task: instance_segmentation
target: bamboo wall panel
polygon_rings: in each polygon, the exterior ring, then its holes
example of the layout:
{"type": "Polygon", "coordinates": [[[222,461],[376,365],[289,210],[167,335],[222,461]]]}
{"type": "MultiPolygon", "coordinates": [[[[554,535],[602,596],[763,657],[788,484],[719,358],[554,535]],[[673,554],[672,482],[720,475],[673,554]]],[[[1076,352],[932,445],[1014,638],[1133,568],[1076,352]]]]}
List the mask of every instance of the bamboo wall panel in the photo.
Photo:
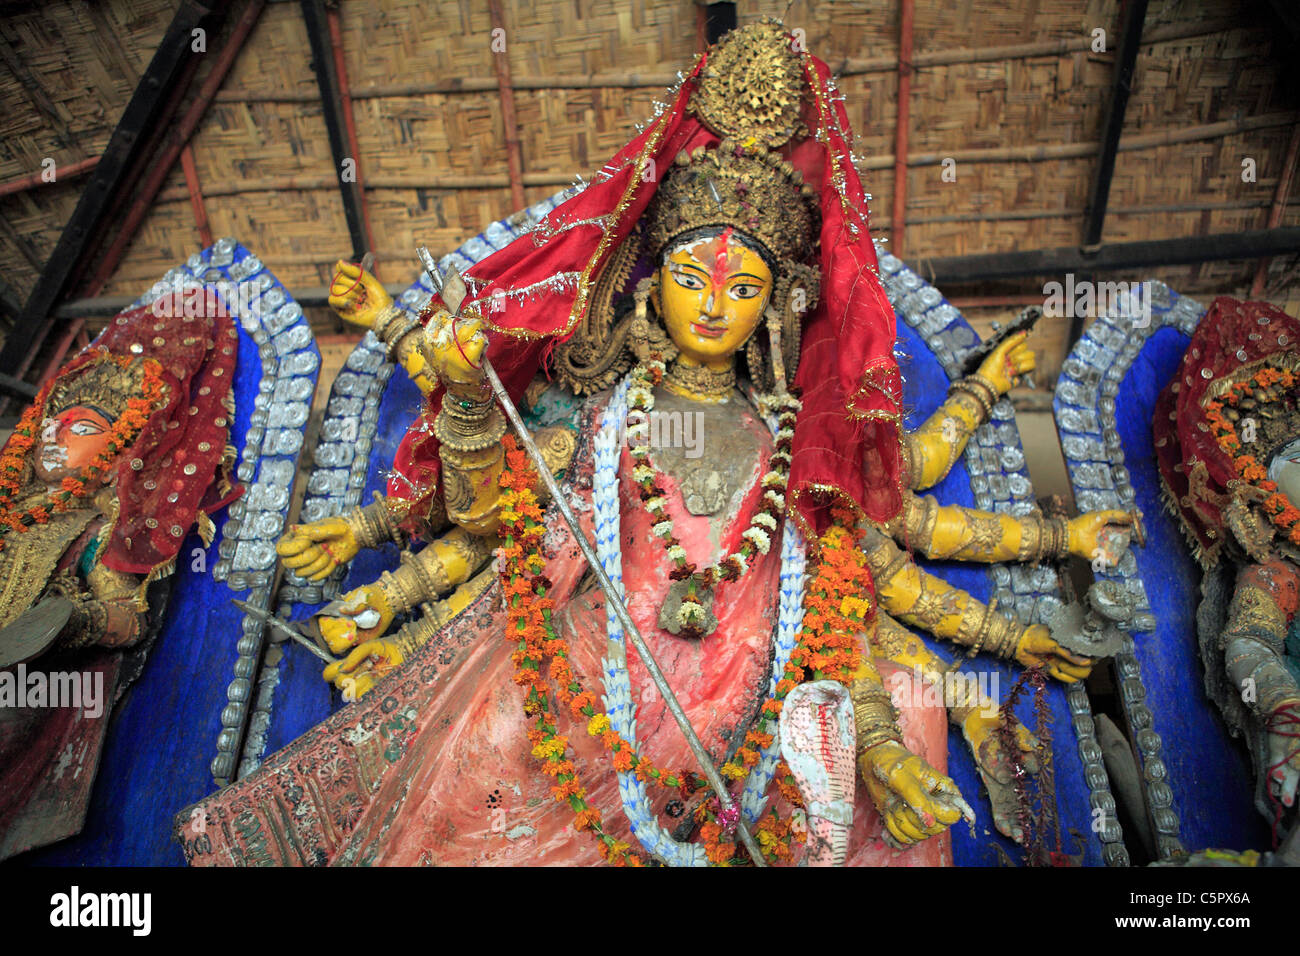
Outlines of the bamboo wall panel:
{"type": "MultiPolygon", "coordinates": [[[[345,62],[352,91],[363,177],[383,278],[399,282],[415,275],[414,245],[446,250],[512,210],[494,57],[505,56],[510,64],[528,202],[539,200],[580,176],[588,177],[651,116],[673,74],[690,68],[696,52],[696,6],[687,0],[504,2],[505,52],[494,52],[487,6],[476,0],[344,0],[339,4],[345,62]]],[[[916,0],[910,154],[940,157],[972,150],[1035,148],[1047,159],[958,159],[956,182],[944,182],[942,166],[913,164],[907,174],[905,258],[920,266],[930,257],[1077,244],[1119,40],[1119,0],[1030,0],[1014,4],[985,0],[916,0]],[[1080,49],[987,58],[1008,45],[1080,43],[1098,26],[1107,30],[1107,52],[1080,49]]],[[[299,4],[269,3],[192,142],[213,234],[237,236],[291,286],[321,286],[350,244],[299,4]]],[[[72,161],[101,151],[123,107],[172,15],[175,0],[103,0],[94,17],[81,2],[54,0],[39,11],[0,18],[0,35],[21,55],[55,105],[78,153],[66,155],[57,130],[0,64],[0,180],[37,171],[45,154],[72,161]]],[[[1144,29],[1195,34],[1142,46],[1123,140],[1214,124],[1300,114],[1280,75],[1289,65],[1267,5],[1193,0],[1153,0],[1144,29]]],[[[1200,140],[1120,152],[1111,189],[1104,241],[1128,241],[1260,228],[1267,217],[1291,130],[1272,124],[1200,140]],[[1256,158],[1257,182],[1241,183],[1241,158],[1256,158]]],[[[898,6],[858,0],[741,1],[741,22],[778,15],[838,72],[871,205],[874,235],[890,238],[897,90],[898,6]]],[[[104,294],[134,295],[200,245],[180,170],[174,172],[104,294]]],[[[0,198],[0,216],[39,258],[48,254],[81,193],[80,180],[0,198]]],[[[1255,263],[1208,263],[1147,272],[1202,298],[1248,288],[1255,263]]],[[[1044,382],[1063,349],[1067,322],[1045,321],[1037,337],[1044,382]]],[[[25,295],[37,276],[16,246],[0,235],[10,284],[25,295]]],[[[1042,277],[953,293],[1025,295],[1042,286],[1042,277]]],[[[1294,263],[1284,258],[1270,264],[1270,281],[1284,295],[1294,263]]],[[[978,326],[1018,310],[1010,307],[969,310],[978,326]]],[[[313,317],[321,331],[334,331],[337,323],[323,310],[313,317]]],[[[1300,206],[1291,206],[1284,222],[1300,222],[1300,206]]]]}

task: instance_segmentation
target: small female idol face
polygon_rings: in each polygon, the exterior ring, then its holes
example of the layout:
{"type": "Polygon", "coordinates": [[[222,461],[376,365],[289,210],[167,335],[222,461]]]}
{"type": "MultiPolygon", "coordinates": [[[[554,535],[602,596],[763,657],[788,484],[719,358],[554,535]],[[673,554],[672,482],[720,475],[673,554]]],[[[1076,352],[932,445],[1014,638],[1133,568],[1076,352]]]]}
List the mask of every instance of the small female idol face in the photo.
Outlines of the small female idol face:
{"type": "Polygon", "coordinates": [[[761,320],[773,288],[773,275],[760,255],[739,241],[728,229],[718,236],[698,239],[677,245],[668,252],[660,269],[657,304],[668,334],[684,358],[698,365],[720,368],[728,364],[736,351],[745,345],[761,320]]]}
{"type": "Polygon", "coordinates": [[[112,424],[98,409],[82,406],[73,406],[45,420],[33,454],[33,469],[37,479],[49,485],[57,484],[67,477],[79,477],[85,469],[107,446],[112,424]]]}

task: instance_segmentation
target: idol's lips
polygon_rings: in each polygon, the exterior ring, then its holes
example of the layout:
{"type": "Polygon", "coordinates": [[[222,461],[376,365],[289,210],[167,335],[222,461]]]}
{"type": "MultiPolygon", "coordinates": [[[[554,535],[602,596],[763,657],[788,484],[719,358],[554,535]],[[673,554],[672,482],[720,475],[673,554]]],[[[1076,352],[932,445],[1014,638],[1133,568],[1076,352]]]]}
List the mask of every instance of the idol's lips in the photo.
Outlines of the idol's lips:
{"type": "Polygon", "coordinates": [[[705,325],[698,323],[694,323],[691,327],[693,332],[698,335],[708,338],[720,338],[726,333],[726,325],[712,326],[705,325]]]}

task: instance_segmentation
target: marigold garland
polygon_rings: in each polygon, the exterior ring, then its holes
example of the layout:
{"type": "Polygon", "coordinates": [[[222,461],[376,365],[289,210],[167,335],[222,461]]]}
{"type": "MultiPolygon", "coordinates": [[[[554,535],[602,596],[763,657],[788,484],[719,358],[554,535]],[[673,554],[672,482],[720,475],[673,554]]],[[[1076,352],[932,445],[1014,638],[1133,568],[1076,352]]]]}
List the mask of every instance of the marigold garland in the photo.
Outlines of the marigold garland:
{"type": "MultiPolygon", "coordinates": [[[[15,514],[14,504],[21,491],[28,456],[35,445],[39,419],[44,415],[49,396],[58,379],[47,382],[31,405],[26,409],[0,456],[0,551],[4,548],[9,530],[24,533],[31,525],[47,523],[52,513],[68,511],[98,487],[98,482],[133,441],[158,405],[167,396],[167,386],[161,376],[162,366],[155,359],[144,359],[140,395],[129,400],[108,434],[104,450],[90,462],[79,477],[62,479],[60,490],[49,495],[47,501],[15,514]]],[[[124,369],[138,359],[128,355],[106,355],[104,360],[115,362],[124,369]]]]}
{"type": "MultiPolygon", "coordinates": [[[[607,747],[615,770],[635,772],[640,779],[679,789],[685,798],[704,790],[695,810],[702,842],[711,863],[722,865],[744,861],[729,831],[717,818],[718,802],[693,772],[668,773],[655,766],[612,728],[608,716],[599,710],[596,697],[585,690],[570,664],[568,644],[555,630],[540,545],[545,528],[534,491],[536,474],[525,454],[510,435],[503,440],[506,462],[499,479],[503,545],[499,553],[507,616],[506,638],[518,644],[512,654],[515,683],[527,689],[523,710],[536,722],[527,734],[544,773],[555,778],[553,797],[575,811],[574,828],[591,832],[604,859],[617,865],[645,865],[649,860],[605,831],[600,811],[588,803],[574,763],[568,756],[568,739],[558,732],[558,721],[548,702],[552,690],[562,706],[568,706],[575,720],[585,718],[586,732],[607,747]]],[[[798,643],[772,697],[765,704],[734,760],[720,768],[724,776],[742,780],[759,759],[759,751],[771,744],[783,701],[793,688],[805,680],[835,679],[846,684],[861,662],[858,636],[874,615],[872,580],[858,541],[862,534],[848,509],[833,510],[834,523],[819,541],[820,564],[805,594],[805,611],[798,643]]],[[[791,818],[781,818],[773,807],[755,825],[753,833],[769,863],[791,860],[796,829],[791,818]]],[[[792,776],[782,762],[776,773],[777,790],[794,806],[802,804],[792,776]]]]}
{"type": "Polygon", "coordinates": [[[1242,442],[1233,423],[1223,412],[1224,406],[1236,407],[1243,397],[1252,397],[1255,388],[1268,389],[1278,384],[1285,390],[1291,390],[1296,384],[1296,376],[1289,370],[1267,366],[1260,369],[1247,381],[1234,383],[1221,398],[1208,402],[1205,407],[1205,418],[1220,447],[1230,456],[1239,475],[1267,495],[1261,504],[1262,511],[1276,527],[1284,533],[1292,544],[1300,545],[1300,512],[1274,482],[1267,480],[1267,471],[1253,455],[1241,454],[1242,442]]]}

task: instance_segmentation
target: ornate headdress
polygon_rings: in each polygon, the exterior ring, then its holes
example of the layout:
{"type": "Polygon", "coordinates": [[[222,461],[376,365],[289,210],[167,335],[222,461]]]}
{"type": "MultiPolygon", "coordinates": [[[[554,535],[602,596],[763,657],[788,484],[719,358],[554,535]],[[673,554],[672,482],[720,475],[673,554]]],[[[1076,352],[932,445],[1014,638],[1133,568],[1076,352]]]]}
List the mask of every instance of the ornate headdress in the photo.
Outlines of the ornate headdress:
{"type": "Polygon", "coordinates": [[[733,141],[725,140],[713,149],[698,148],[693,155],[681,152],[649,208],[646,250],[656,259],[679,238],[705,228],[735,226],[760,245],[760,252],[772,267],[783,261],[801,262],[809,255],[820,224],[816,193],[788,161],[774,153],[749,151],[733,141]]]}
{"type": "Polygon", "coordinates": [[[1300,352],[1300,322],[1269,304],[1217,297],[1198,326],[1176,375],[1157,400],[1154,425],[1157,460],[1167,504],[1180,516],[1200,561],[1208,567],[1217,563],[1224,544],[1231,539],[1256,560],[1265,560],[1275,546],[1300,548],[1300,512],[1267,476],[1268,462],[1281,447],[1300,436],[1300,352]]]}
{"type": "MultiPolygon", "coordinates": [[[[847,116],[825,63],[801,51],[779,23],[766,21],[735,29],[701,57],[653,123],[608,162],[585,189],[552,212],[534,232],[468,269],[467,279],[490,327],[500,333],[489,345],[488,355],[513,396],[520,396],[559,342],[566,343],[566,357],[556,356],[562,377],[565,364],[613,377],[625,369],[630,323],[615,321],[617,307],[651,271],[647,256],[695,227],[723,224],[742,230],[779,263],[771,306],[782,308],[800,258],[814,256],[818,268],[800,276],[811,294],[782,345],[783,352],[794,339],[803,411],[795,434],[789,500],[805,523],[820,531],[829,521],[828,505],[837,500],[880,522],[892,518],[901,505],[901,378],[893,355],[895,316],[878,279],[863,190],[850,154],[847,116]]],[[[436,445],[426,426],[442,402],[438,391],[422,422],[412,427],[397,454],[390,492],[408,497],[432,494],[437,480],[436,445]]],[[[752,375],[758,379],[752,350],[746,351],[752,375]]]]}
{"type": "Polygon", "coordinates": [[[143,359],[135,359],[124,366],[106,357],[83,366],[66,376],[58,378],[46,404],[46,414],[56,414],[74,406],[88,406],[98,409],[111,420],[116,420],[126,408],[130,399],[140,396],[145,373],[143,359]]]}

